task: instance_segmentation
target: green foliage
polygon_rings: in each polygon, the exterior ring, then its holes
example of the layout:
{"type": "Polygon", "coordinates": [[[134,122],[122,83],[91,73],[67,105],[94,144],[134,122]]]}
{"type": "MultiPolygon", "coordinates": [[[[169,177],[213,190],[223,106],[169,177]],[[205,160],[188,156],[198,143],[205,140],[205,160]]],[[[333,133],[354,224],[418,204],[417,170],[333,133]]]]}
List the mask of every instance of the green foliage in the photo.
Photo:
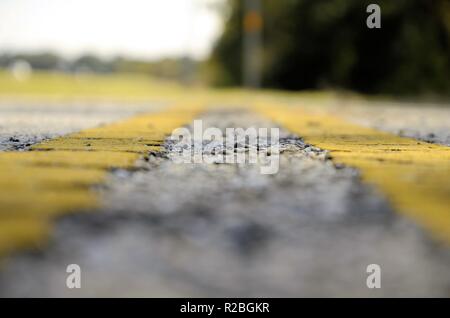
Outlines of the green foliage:
{"type": "Polygon", "coordinates": [[[90,54],[83,55],[74,59],[70,60],[53,53],[32,53],[28,54],[16,53],[4,53],[0,55],[0,68],[7,68],[14,64],[14,62],[19,60],[28,62],[33,70],[60,71],[68,73],[98,73],[102,74],[117,73],[122,73],[141,74],[159,78],[189,82],[195,81],[196,71],[199,66],[197,61],[187,57],[173,58],[166,58],[152,61],[135,59],[123,57],[119,57],[112,59],[106,59],[90,54]]]}
{"type": "MultiPolygon", "coordinates": [[[[368,29],[366,25],[366,6],[375,1],[355,0],[262,0],[264,9],[264,52],[263,83],[265,87],[281,88],[290,90],[323,88],[328,87],[352,89],[368,93],[408,94],[415,93],[450,93],[450,5],[448,0],[380,0],[375,2],[382,8],[382,29],[368,29]]],[[[230,0],[231,13],[227,19],[224,33],[216,45],[210,62],[216,69],[216,84],[227,85],[239,85],[241,80],[242,0],[230,0]]]]}
{"type": "Polygon", "coordinates": [[[55,69],[61,66],[64,62],[62,58],[57,55],[50,52],[40,52],[42,53],[28,54],[11,54],[5,53],[0,55],[0,67],[6,67],[12,64],[14,61],[21,60],[27,61],[33,68],[38,70],[55,69]]]}

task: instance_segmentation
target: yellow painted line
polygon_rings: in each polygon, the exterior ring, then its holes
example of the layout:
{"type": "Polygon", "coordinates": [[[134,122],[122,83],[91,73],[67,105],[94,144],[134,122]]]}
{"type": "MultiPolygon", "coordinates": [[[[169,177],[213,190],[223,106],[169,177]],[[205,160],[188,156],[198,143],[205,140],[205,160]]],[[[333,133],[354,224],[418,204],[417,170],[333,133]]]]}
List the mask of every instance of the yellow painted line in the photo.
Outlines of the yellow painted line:
{"type": "Polygon", "coordinates": [[[291,105],[270,105],[258,104],[255,108],[290,131],[304,138],[305,142],[329,151],[334,162],[344,164],[359,169],[362,175],[363,180],[374,185],[381,190],[390,201],[396,210],[410,218],[427,230],[437,239],[450,244],[450,147],[422,142],[411,138],[407,138],[350,123],[343,119],[324,113],[316,112],[291,105]]]}
{"type": "Polygon", "coordinates": [[[33,146],[30,152],[0,152],[0,256],[23,247],[33,247],[40,246],[50,234],[52,220],[56,217],[68,213],[95,209],[99,204],[99,199],[91,189],[95,185],[103,183],[109,170],[113,168],[132,168],[138,159],[151,151],[160,151],[164,140],[174,129],[190,123],[202,109],[199,105],[190,103],[183,106],[176,106],[157,113],[141,115],[126,120],[101,127],[89,129],[63,137],[50,140],[33,146]]]}

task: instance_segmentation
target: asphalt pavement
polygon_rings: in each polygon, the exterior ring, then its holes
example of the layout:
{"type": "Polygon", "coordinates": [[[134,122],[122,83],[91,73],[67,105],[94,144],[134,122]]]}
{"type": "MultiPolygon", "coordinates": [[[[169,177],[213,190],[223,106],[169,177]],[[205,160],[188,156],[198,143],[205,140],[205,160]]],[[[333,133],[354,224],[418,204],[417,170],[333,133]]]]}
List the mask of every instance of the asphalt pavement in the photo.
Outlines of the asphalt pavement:
{"type": "MultiPolygon", "coordinates": [[[[305,143],[301,136],[293,134],[269,119],[243,108],[218,107],[200,115],[205,128],[280,128],[280,166],[277,174],[263,175],[258,164],[186,164],[173,162],[171,155],[177,150],[169,138],[165,141],[163,150],[138,161],[134,170],[116,169],[110,172],[105,183],[91,189],[101,200],[101,207],[87,213],[76,213],[59,218],[55,223],[48,243],[40,250],[21,250],[5,258],[0,271],[0,296],[76,297],[81,296],[216,296],[220,297],[389,296],[450,296],[450,250],[448,246],[434,240],[420,225],[397,213],[381,191],[361,181],[359,170],[335,164],[324,150],[305,143]],[[66,266],[77,263],[82,269],[82,289],[66,288],[66,266]],[[367,268],[371,264],[381,265],[381,289],[369,289],[366,284],[367,268]]],[[[0,110],[0,151],[26,151],[32,144],[80,130],[106,124],[156,109],[154,105],[95,105],[73,104],[68,107],[51,107],[39,105],[1,105],[0,110]]],[[[426,108],[408,105],[389,105],[376,109],[363,103],[359,105],[329,105],[330,109],[356,123],[397,134],[448,145],[450,109],[431,105],[426,108]]],[[[268,151],[261,145],[259,152],[268,151]]],[[[192,121],[187,127],[193,129],[192,121]]]]}

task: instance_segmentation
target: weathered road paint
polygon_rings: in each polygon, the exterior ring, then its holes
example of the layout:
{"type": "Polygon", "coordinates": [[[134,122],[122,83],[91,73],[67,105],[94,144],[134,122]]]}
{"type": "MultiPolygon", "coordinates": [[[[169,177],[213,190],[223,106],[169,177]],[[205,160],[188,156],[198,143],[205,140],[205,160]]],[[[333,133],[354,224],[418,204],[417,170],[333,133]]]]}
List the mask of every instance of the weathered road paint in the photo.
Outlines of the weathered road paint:
{"type": "Polygon", "coordinates": [[[0,256],[23,247],[33,247],[41,245],[50,234],[52,220],[58,216],[69,213],[95,209],[98,205],[98,198],[91,189],[94,185],[101,184],[105,179],[109,170],[113,168],[132,168],[139,157],[151,151],[160,151],[165,137],[175,129],[192,121],[201,108],[197,104],[173,107],[161,112],[137,116],[133,118],[101,127],[89,129],[63,137],[50,140],[33,146],[30,152],[0,152],[0,256]]]}
{"type": "Polygon", "coordinates": [[[428,231],[437,239],[450,244],[450,147],[423,142],[410,138],[406,138],[353,124],[339,118],[320,111],[306,110],[298,106],[290,105],[259,104],[255,108],[287,129],[299,135],[308,143],[329,151],[334,162],[354,167],[360,170],[363,180],[376,186],[390,201],[399,212],[409,217],[428,231]]]}

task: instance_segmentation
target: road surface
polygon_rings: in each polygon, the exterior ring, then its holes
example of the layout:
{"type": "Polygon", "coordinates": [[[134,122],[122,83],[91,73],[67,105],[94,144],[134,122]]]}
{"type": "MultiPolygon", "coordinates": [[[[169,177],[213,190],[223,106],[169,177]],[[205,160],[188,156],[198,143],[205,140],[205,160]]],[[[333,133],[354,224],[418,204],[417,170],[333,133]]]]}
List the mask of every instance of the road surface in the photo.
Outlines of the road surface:
{"type": "MultiPolygon", "coordinates": [[[[407,104],[372,105],[368,102],[355,100],[344,105],[338,101],[317,107],[314,101],[292,104],[270,101],[258,106],[248,101],[231,105],[214,101],[202,104],[163,106],[142,103],[138,105],[73,104],[60,107],[2,104],[0,108],[0,191],[0,230],[0,252],[2,256],[0,271],[0,296],[76,297],[81,296],[201,296],[239,297],[366,296],[450,296],[450,238],[448,199],[450,108],[407,104]],[[204,128],[280,128],[280,166],[277,174],[263,175],[259,164],[180,164],[171,159],[177,149],[167,136],[176,128],[184,126],[192,130],[195,118],[203,121],[204,128]],[[66,267],[77,263],[82,269],[82,288],[68,290],[66,267]],[[368,264],[378,264],[381,268],[381,289],[369,289],[366,284],[368,264]],[[360,139],[341,139],[345,136],[371,136],[371,142],[363,145],[360,139]],[[427,174],[415,181],[417,171],[427,174]],[[408,162],[389,170],[402,159],[408,162]],[[373,152],[377,155],[377,164],[372,163],[373,152]],[[415,188],[421,181],[425,186],[415,188]]],[[[245,151],[245,145],[236,145],[235,149],[220,149],[234,152],[245,151]]],[[[266,153],[268,149],[261,144],[257,151],[266,153]]]]}

